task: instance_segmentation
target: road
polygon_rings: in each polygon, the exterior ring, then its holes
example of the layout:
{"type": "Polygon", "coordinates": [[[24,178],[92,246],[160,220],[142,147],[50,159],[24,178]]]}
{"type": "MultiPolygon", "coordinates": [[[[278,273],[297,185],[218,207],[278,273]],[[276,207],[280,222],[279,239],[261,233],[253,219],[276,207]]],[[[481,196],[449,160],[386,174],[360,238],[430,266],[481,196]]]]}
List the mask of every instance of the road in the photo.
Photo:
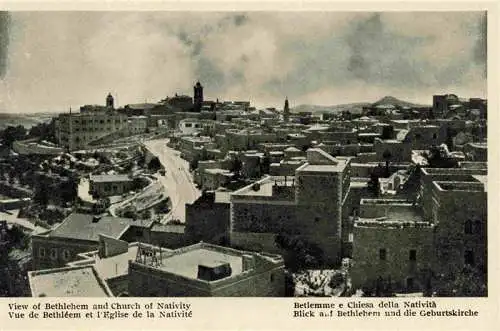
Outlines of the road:
{"type": "Polygon", "coordinates": [[[185,204],[194,202],[201,194],[200,190],[196,188],[189,170],[189,166],[188,162],[182,159],[179,152],[167,146],[168,139],[153,140],[145,141],[144,144],[152,154],[158,157],[160,161],[165,168],[166,172],[165,176],[158,175],[158,178],[165,188],[170,198],[172,204],[172,208],[169,214],[164,218],[164,222],[177,218],[180,222],[185,223],[185,204]]]}

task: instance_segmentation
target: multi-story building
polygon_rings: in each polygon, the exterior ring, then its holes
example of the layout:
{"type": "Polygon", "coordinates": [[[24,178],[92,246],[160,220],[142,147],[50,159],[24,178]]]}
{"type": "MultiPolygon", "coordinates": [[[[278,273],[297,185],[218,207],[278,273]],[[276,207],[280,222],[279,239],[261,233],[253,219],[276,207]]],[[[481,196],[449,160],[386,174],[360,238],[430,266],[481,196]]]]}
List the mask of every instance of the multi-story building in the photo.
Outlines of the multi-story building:
{"type": "Polygon", "coordinates": [[[432,222],[436,225],[435,240],[436,272],[447,274],[456,274],[466,266],[474,267],[482,271],[486,271],[487,259],[487,193],[486,176],[482,176],[483,182],[434,181],[432,194],[433,200],[432,222]]]}
{"type": "Polygon", "coordinates": [[[350,179],[350,160],[333,157],[319,149],[308,149],[307,154],[307,162],[295,170],[295,177],[273,177],[269,176],[231,194],[231,245],[248,249],[280,252],[275,242],[277,235],[285,233],[291,235],[297,235],[319,246],[324,253],[325,263],[330,264],[335,264],[339,262],[341,257],[342,235],[342,221],[346,215],[345,211],[350,179]]]}
{"type": "Polygon", "coordinates": [[[350,271],[354,288],[361,288],[365,287],[382,291],[388,289],[412,292],[427,288],[430,279],[434,253],[434,240],[433,235],[434,225],[429,222],[422,221],[418,208],[408,201],[377,199],[362,199],[360,206],[360,215],[354,219],[353,236],[353,265],[350,271]]]}
{"type": "Polygon", "coordinates": [[[56,122],[56,138],[60,146],[71,151],[81,149],[86,149],[90,143],[103,137],[119,131],[124,131],[128,130],[129,123],[126,115],[118,113],[112,109],[107,108],[103,111],[73,113],[71,112],[59,115],[56,122]]]}

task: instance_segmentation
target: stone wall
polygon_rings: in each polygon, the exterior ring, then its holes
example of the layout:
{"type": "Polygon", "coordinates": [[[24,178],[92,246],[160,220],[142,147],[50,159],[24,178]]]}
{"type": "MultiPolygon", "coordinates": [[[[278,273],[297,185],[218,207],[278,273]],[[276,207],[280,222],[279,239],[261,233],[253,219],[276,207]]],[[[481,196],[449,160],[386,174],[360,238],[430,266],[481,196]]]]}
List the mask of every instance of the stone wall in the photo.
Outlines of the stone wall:
{"type": "Polygon", "coordinates": [[[40,236],[34,235],[32,239],[33,270],[45,269],[63,267],[68,263],[79,259],[78,254],[90,251],[97,250],[99,245],[98,242],[59,238],[52,238],[45,236],[40,236]]]}
{"type": "Polygon", "coordinates": [[[425,228],[408,227],[402,228],[364,227],[355,225],[354,230],[353,255],[353,266],[351,270],[352,281],[354,288],[359,288],[363,286],[368,286],[373,288],[374,284],[380,277],[386,281],[390,279],[394,283],[400,283],[400,286],[405,287],[407,278],[414,278],[416,285],[425,286],[425,279],[422,279],[421,274],[432,266],[434,252],[433,247],[433,230],[431,227],[425,228]],[[416,250],[416,261],[410,261],[410,250],[416,250]],[[380,260],[380,249],[385,249],[386,253],[386,260],[380,260]]]}

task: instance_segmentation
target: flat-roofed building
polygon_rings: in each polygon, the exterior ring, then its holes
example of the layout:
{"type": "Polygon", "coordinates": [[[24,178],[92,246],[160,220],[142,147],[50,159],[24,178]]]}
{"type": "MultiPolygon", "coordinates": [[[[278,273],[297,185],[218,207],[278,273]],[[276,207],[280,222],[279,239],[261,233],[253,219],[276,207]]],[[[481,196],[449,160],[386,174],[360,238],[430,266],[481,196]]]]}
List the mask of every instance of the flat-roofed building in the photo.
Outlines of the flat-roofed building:
{"type": "Polygon", "coordinates": [[[121,175],[115,174],[113,175],[90,175],[90,181],[89,179],[90,186],[89,193],[93,196],[101,198],[116,195],[121,195],[133,189],[134,183],[133,179],[127,175],[121,175]]]}
{"type": "Polygon", "coordinates": [[[477,175],[487,175],[487,169],[479,167],[477,168],[420,168],[420,186],[418,196],[420,205],[421,205],[423,213],[423,218],[428,221],[433,222],[433,207],[434,205],[432,193],[434,189],[433,181],[458,181],[473,182],[477,180],[472,176],[477,175]]]}
{"type": "Polygon", "coordinates": [[[58,116],[56,123],[56,138],[60,146],[70,151],[88,148],[90,143],[109,135],[118,133],[123,131],[123,135],[129,135],[128,129],[129,125],[127,116],[112,110],[107,109],[107,111],[74,113],[65,113],[58,116]]]}
{"type": "Polygon", "coordinates": [[[432,193],[433,204],[432,215],[432,220],[436,227],[435,239],[436,245],[436,271],[446,274],[455,274],[467,266],[473,267],[485,272],[487,263],[487,189],[486,180],[470,182],[448,181],[434,181],[432,193]]]}
{"type": "Polygon", "coordinates": [[[281,177],[269,176],[231,194],[231,244],[245,249],[260,250],[275,252],[280,251],[275,242],[276,236],[280,234],[299,235],[319,246],[325,254],[325,264],[335,264],[341,261],[342,221],[346,215],[345,211],[350,179],[350,160],[346,158],[335,158],[320,149],[308,149],[307,154],[307,162],[296,169],[294,177],[281,177]]]}
{"type": "Polygon", "coordinates": [[[161,254],[155,249],[139,249],[136,260],[129,263],[129,290],[131,296],[154,297],[205,297],[209,296],[216,297],[244,296],[251,297],[284,296],[285,285],[284,262],[281,256],[261,253],[247,252],[205,243],[200,243],[161,254]]]}
{"type": "Polygon", "coordinates": [[[360,215],[354,219],[353,236],[353,265],[350,271],[354,288],[361,288],[365,287],[382,291],[388,288],[398,291],[418,292],[426,288],[430,280],[434,251],[433,225],[422,220],[418,208],[413,204],[403,200],[379,199],[362,199],[360,206],[360,215]]]}

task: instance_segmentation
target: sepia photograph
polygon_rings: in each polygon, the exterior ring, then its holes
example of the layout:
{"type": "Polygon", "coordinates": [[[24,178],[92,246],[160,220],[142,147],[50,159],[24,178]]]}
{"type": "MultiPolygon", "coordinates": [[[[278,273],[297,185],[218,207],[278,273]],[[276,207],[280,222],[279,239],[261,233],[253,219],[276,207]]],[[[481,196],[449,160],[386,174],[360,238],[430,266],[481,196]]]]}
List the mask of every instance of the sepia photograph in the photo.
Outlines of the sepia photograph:
{"type": "Polygon", "coordinates": [[[164,11],[1,11],[0,20],[0,296],[43,298],[91,297],[301,297],[348,298],[354,303],[363,298],[391,298],[488,297],[488,152],[487,11],[164,11]]]}

